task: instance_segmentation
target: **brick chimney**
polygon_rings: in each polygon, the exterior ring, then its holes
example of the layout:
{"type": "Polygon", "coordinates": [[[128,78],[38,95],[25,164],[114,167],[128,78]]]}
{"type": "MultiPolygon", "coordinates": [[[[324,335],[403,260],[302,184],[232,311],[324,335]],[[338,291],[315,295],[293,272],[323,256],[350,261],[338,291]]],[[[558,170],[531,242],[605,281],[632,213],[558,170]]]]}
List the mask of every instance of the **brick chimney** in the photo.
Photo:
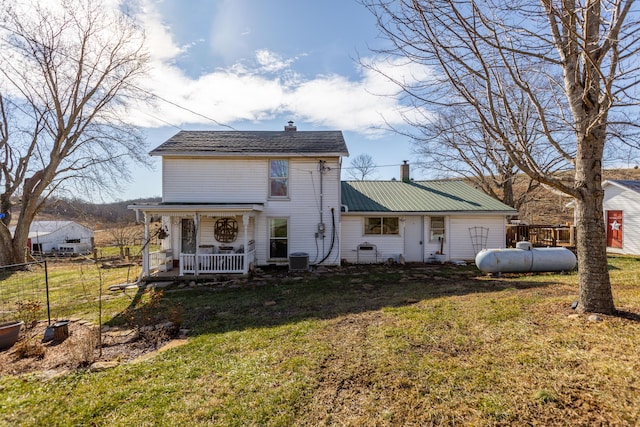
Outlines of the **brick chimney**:
{"type": "Polygon", "coordinates": [[[410,182],[410,172],[409,165],[407,160],[404,160],[402,165],[400,165],[400,178],[402,182],[410,182]]]}
{"type": "Polygon", "coordinates": [[[289,124],[284,127],[285,132],[286,131],[296,131],[297,129],[297,127],[293,125],[294,123],[293,121],[289,121],[288,123],[289,124]]]}

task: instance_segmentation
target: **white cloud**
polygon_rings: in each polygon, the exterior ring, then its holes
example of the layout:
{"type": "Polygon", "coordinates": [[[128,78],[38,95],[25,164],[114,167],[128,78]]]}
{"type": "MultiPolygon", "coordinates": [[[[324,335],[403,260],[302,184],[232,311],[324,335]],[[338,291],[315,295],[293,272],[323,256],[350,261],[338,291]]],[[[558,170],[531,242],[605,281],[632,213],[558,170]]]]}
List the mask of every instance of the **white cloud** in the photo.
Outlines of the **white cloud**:
{"type": "Polygon", "coordinates": [[[169,28],[162,23],[162,17],[156,8],[147,0],[140,2],[140,13],[138,16],[140,23],[144,28],[146,33],[148,49],[154,61],[170,61],[185,50],[185,48],[178,47],[174,40],[169,28]]]}
{"type": "MultiPolygon", "coordinates": [[[[148,2],[142,22],[146,29],[153,60],[151,74],[144,84],[146,89],[171,102],[158,101],[152,109],[141,107],[139,112],[129,115],[136,124],[147,127],[165,126],[167,122],[175,125],[196,124],[212,124],[203,115],[239,128],[238,122],[268,120],[280,115],[299,118],[323,127],[352,131],[371,136],[378,135],[385,122],[397,126],[404,124],[402,115],[412,113],[399,102],[397,86],[381,73],[362,67],[356,77],[329,75],[304,76],[294,70],[296,58],[285,58],[272,50],[261,49],[254,52],[254,57],[235,62],[231,67],[215,69],[196,78],[190,77],[175,65],[175,58],[184,51],[176,43],[167,26],[161,23],[161,17],[148,2]],[[187,109],[201,114],[194,114],[187,109]]],[[[431,78],[429,70],[397,61],[386,61],[375,64],[375,68],[394,79],[405,82],[423,81],[431,78]]]]}
{"type": "Polygon", "coordinates": [[[294,59],[284,59],[279,55],[266,49],[261,49],[256,52],[256,59],[258,63],[261,67],[263,71],[272,73],[283,70],[289,68],[294,61],[294,59]]]}

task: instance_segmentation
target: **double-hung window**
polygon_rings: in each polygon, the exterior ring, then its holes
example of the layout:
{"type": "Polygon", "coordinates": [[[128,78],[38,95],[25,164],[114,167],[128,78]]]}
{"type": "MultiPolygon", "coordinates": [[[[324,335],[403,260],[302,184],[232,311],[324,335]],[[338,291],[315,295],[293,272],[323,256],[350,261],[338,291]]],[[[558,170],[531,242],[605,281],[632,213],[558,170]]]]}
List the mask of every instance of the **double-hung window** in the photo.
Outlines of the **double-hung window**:
{"type": "Polygon", "coordinates": [[[269,163],[269,198],[286,198],[290,195],[288,191],[289,175],[288,160],[284,159],[271,159],[269,163]]]}
{"type": "Polygon", "coordinates": [[[288,257],[288,222],[287,218],[271,218],[269,221],[269,259],[282,259],[288,257]]]}
{"type": "Polygon", "coordinates": [[[430,219],[430,242],[437,242],[441,240],[444,240],[445,236],[445,218],[441,216],[431,216],[430,219]]]}

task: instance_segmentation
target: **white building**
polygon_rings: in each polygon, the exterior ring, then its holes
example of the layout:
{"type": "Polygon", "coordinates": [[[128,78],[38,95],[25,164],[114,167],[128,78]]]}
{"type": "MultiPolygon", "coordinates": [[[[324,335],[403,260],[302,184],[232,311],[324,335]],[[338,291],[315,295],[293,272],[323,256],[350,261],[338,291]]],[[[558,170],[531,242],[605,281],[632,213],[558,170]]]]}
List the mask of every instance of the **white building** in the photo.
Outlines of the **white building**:
{"type": "MultiPolygon", "coordinates": [[[[32,253],[57,253],[73,255],[90,253],[93,248],[94,238],[94,234],[93,230],[73,221],[33,221],[30,226],[28,238],[28,247],[32,253]]],[[[12,227],[12,234],[16,227],[12,227]]]]}
{"type": "Polygon", "coordinates": [[[613,253],[640,255],[640,180],[608,180],[603,182],[604,196],[603,208],[607,229],[607,251],[613,253]]]}
{"type": "Polygon", "coordinates": [[[146,247],[143,259],[143,272],[146,277],[153,271],[175,268],[178,274],[247,273],[251,266],[287,264],[293,269],[306,269],[310,265],[340,265],[342,259],[359,263],[382,262],[388,257],[422,262],[441,251],[446,259],[473,259],[479,250],[486,247],[504,248],[506,216],[518,214],[515,210],[464,183],[455,181],[408,182],[408,165],[403,165],[406,181],[341,182],[341,161],[349,154],[341,131],[298,131],[291,121],[284,131],[181,131],[149,153],[162,158],[162,202],[153,204],[136,204],[128,207],[144,215],[146,237],[149,238],[151,217],[162,216],[162,253],[150,253],[146,247]]]}
{"type": "Polygon", "coordinates": [[[163,242],[166,260],[144,256],[143,269],[146,275],[158,263],[177,268],[181,274],[218,273],[247,273],[251,265],[287,264],[292,254],[306,254],[310,264],[340,265],[340,177],[342,156],[349,154],[341,131],[298,131],[291,121],[284,131],[181,131],[149,154],[162,157],[162,203],[131,205],[131,209],[144,214],[146,234],[151,216],[162,216],[166,237],[163,242]]]}
{"type": "Polygon", "coordinates": [[[401,257],[408,262],[464,260],[474,260],[476,253],[485,248],[504,248],[506,243],[506,232],[507,216],[517,215],[517,211],[461,181],[455,180],[409,181],[408,165],[404,164],[401,173],[401,181],[350,181],[342,183],[342,258],[352,263],[381,262],[391,259],[397,260],[401,257]]]}

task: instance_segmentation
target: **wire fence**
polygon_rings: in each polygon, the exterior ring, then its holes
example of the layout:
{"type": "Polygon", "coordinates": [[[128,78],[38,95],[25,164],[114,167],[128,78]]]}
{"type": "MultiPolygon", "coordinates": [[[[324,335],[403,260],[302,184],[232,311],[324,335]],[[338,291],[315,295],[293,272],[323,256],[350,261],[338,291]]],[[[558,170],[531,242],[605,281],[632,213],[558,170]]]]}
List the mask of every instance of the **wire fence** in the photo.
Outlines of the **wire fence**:
{"type": "Polygon", "coordinates": [[[41,261],[9,266],[0,266],[0,323],[18,320],[29,321],[47,320],[48,322],[75,317],[90,318],[95,317],[100,299],[110,299],[109,286],[135,282],[142,268],[136,264],[110,268],[85,260],[80,261],[52,262],[41,261]]]}

